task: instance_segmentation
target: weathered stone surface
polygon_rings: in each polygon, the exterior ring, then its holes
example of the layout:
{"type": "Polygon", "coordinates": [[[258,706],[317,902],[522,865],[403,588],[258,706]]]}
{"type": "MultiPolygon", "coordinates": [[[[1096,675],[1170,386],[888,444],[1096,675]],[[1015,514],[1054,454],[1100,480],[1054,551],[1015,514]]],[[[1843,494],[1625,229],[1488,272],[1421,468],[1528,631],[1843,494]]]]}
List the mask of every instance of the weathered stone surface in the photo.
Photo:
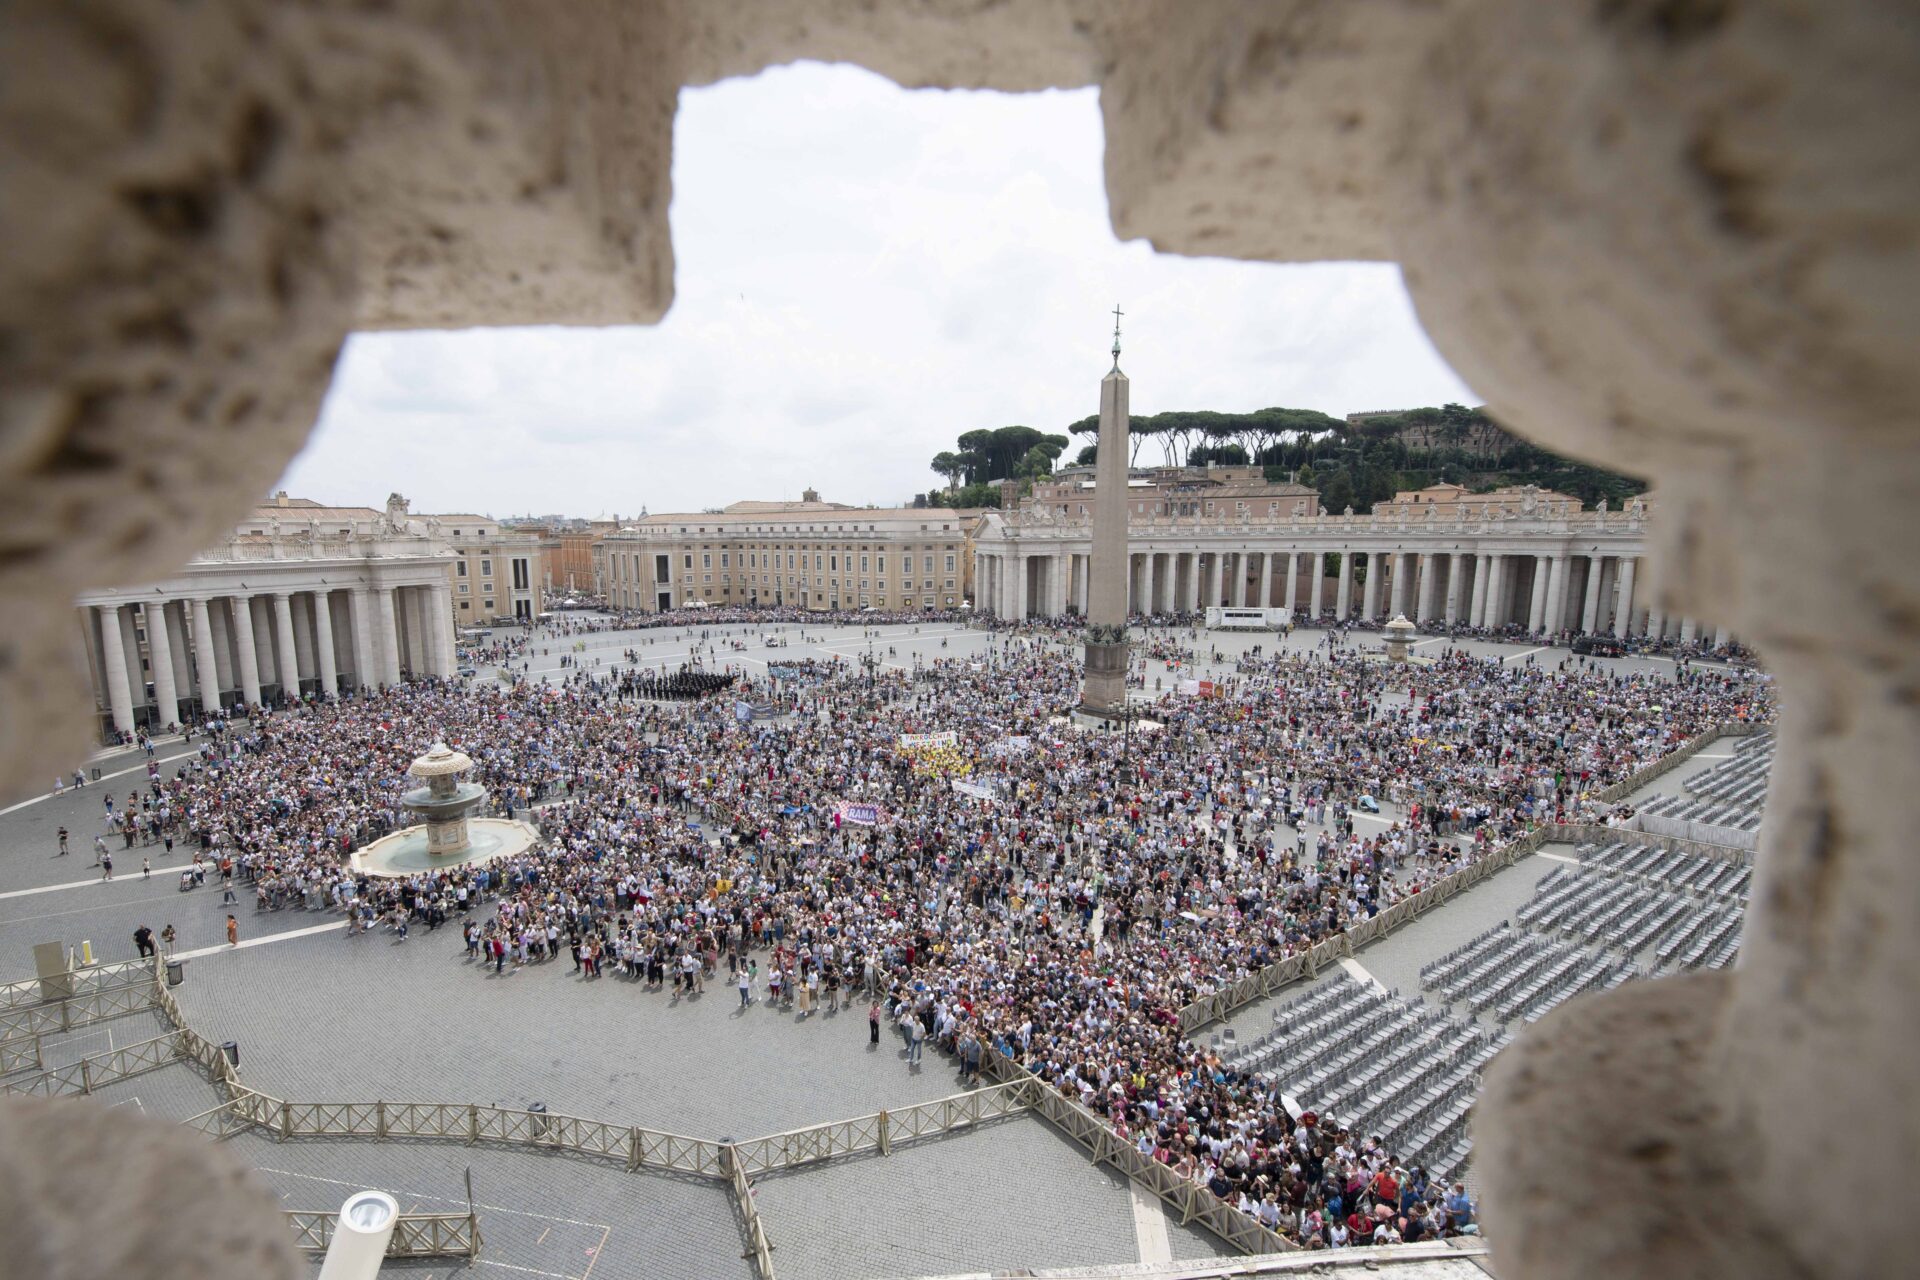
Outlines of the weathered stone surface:
{"type": "Polygon", "coordinates": [[[0,1272],[40,1280],[170,1280],[190,1276],[291,1280],[303,1272],[277,1199],[232,1154],[195,1131],[80,1099],[9,1098],[0,1109],[0,1272]]]}

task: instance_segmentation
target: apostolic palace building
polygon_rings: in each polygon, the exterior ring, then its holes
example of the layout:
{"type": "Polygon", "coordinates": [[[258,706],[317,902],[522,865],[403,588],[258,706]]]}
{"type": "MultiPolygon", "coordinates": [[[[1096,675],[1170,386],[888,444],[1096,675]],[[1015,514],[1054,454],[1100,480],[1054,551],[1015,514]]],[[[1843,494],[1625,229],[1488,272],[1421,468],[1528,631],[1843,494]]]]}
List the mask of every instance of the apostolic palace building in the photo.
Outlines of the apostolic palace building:
{"type": "Polygon", "coordinates": [[[825,610],[870,608],[903,611],[957,607],[972,595],[967,539],[981,512],[946,508],[862,508],[824,501],[810,488],[799,502],[742,501],[715,512],[649,515],[602,539],[596,550],[609,607],[653,614],[691,604],[781,606],[825,610]]]}

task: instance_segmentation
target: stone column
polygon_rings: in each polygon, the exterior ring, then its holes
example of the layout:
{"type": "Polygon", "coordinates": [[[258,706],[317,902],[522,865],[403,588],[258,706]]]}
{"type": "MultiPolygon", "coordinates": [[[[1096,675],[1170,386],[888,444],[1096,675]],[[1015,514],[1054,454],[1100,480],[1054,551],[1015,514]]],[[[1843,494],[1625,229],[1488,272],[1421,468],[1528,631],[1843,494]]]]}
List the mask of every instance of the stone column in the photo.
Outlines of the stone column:
{"type": "Polygon", "coordinates": [[[153,677],[155,722],[153,732],[160,732],[168,723],[180,723],[178,688],[175,677],[171,640],[167,632],[164,604],[148,600],[141,605],[148,645],[149,661],[153,677]]]}
{"type": "Polygon", "coordinates": [[[1585,601],[1582,616],[1582,631],[1590,634],[1596,631],[1603,561],[1601,557],[1591,555],[1588,559],[1588,568],[1585,589],[1585,601]]]}
{"type": "Polygon", "coordinates": [[[1339,565],[1337,585],[1336,617],[1342,621],[1346,620],[1351,616],[1353,552],[1342,550],[1339,554],[1339,565]]]}
{"type": "Polygon", "coordinates": [[[221,706],[221,690],[208,600],[204,597],[193,597],[190,603],[192,628],[192,646],[203,716],[221,706]]]}
{"type": "Polygon", "coordinates": [[[436,584],[429,593],[429,605],[436,619],[435,640],[436,647],[435,660],[437,674],[447,677],[454,676],[458,665],[452,612],[453,604],[451,586],[444,582],[436,584]]]}
{"type": "Polygon", "coordinates": [[[1728,629],[1723,626],[1719,626],[1715,628],[1712,640],[1712,643],[1715,648],[1723,647],[1727,642],[1729,637],[1728,629]]]}
{"type": "MultiPolygon", "coordinates": [[[[1107,633],[1125,628],[1128,616],[1129,502],[1128,486],[1129,434],[1128,380],[1118,367],[1120,347],[1116,328],[1113,368],[1101,381],[1100,423],[1095,471],[1095,507],[1092,518],[1091,575],[1088,626],[1107,633]]],[[[1125,707],[1128,652],[1125,642],[1097,642],[1090,639],[1085,647],[1082,705],[1091,712],[1107,714],[1125,707]]]]}
{"type": "Polygon", "coordinates": [[[1290,617],[1297,615],[1300,609],[1298,587],[1298,580],[1301,558],[1297,550],[1287,552],[1286,565],[1286,594],[1284,602],[1290,617]]]}
{"type": "Polygon", "coordinates": [[[1431,553],[1421,553],[1418,561],[1419,583],[1417,593],[1416,614],[1413,619],[1416,623],[1424,623],[1431,620],[1435,611],[1437,584],[1437,570],[1441,558],[1431,553]]]}
{"type": "Polygon", "coordinates": [[[1638,557],[1623,557],[1619,559],[1615,636],[1624,640],[1631,634],[1634,611],[1634,587],[1638,557]]]}
{"type": "Polygon", "coordinates": [[[1199,551],[1188,553],[1187,557],[1189,568],[1186,597],[1186,607],[1189,612],[1198,612],[1201,608],[1204,586],[1202,556],[1199,551]]]}
{"type": "Polygon", "coordinates": [[[98,606],[101,625],[102,668],[105,681],[108,706],[114,728],[124,734],[131,735],[134,731],[132,692],[126,655],[122,621],[122,606],[98,606]]]}
{"type": "Polygon", "coordinates": [[[1551,559],[1545,556],[1535,556],[1529,595],[1528,630],[1536,634],[1543,630],[1546,617],[1548,591],[1551,569],[1551,559]]]}
{"type": "Polygon", "coordinates": [[[1477,628],[1485,626],[1486,596],[1486,588],[1491,569],[1491,555],[1481,554],[1476,559],[1468,617],[1468,625],[1477,628]]]}
{"type": "Polygon", "coordinates": [[[349,590],[351,627],[356,688],[361,690],[378,688],[381,678],[378,651],[373,623],[374,607],[372,590],[362,586],[355,586],[349,590]]]}
{"type": "Polygon", "coordinates": [[[381,586],[376,589],[375,606],[378,612],[375,630],[381,683],[390,687],[399,685],[401,680],[399,638],[394,591],[391,587],[381,586]]]}
{"type": "Polygon", "coordinates": [[[1561,633],[1565,625],[1565,604],[1570,573],[1570,562],[1567,554],[1562,553],[1553,557],[1545,629],[1549,635],[1561,633]]]}
{"type": "Polygon", "coordinates": [[[275,632],[279,675],[283,699],[297,701],[301,694],[294,638],[290,596],[287,592],[275,592],[272,596],[275,622],[275,632]]]}
{"type": "Polygon", "coordinates": [[[261,692],[258,655],[250,596],[235,596],[230,599],[237,657],[240,667],[240,685],[243,696],[249,706],[260,704],[261,692]]]}
{"type": "Polygon", "coordinates": [[[1375,619],[1379,615],[1385,556],[1376,550],[1367,553],[1367,574],[1363,591],[1363,617],[1369,620],[1375,619]]]}
{"type": "Polygon", "coordinates": [[[1464,578],[1466,557],[1465,553],[1455,552],[1448,557],[1448,576],[1444,608],[1444,620],[1447,625],[1452,626],[1458,621],[1461,595],[1464,578]]]}
{"type": "Polygon", "coordinates": [[[1493,554],[1488,557],[1489,568],[1483,621],[1481,625],[1490,628],[1496,628],[1504,623],[1504,615],[1502,611],[1502,597],[1504,591],[1508,557],[1500,554],[1493,554]]]}
{"type": "Polygon", "coordinates": [[[1606,557],[1601,562],[1599,597],[1599,605],[1594,628],[1595,634],[1606,634],[1612,630],[1612,611],[1617,571],[1617,557],[1606,557]]]}
{"type": "Polygon", "coordinates": [[[1322,613],[1325,570],[1325,553],[1319,550],[1313,550],[1307,557],[1309,577],[1309,605],[1310,617],[1317,621],[1322,613]]]}
{"type": "Polygon", "coordinates": [[[331,605],[332,592],[323,586],[313,593],[316,662],[321,695],[328,698],[337,697],[338,691],[332,610],[331,605]]]}
{"type": "Polygon", "coordinates": [[[1024,620],[1028,617],[1030,609],[1031,591],[1030,577],[1031,573],[1030,564],[1031,557],[1023,553],[1015,557],[1013,593],[1014,592],[1013,615],[1016,619],[1024,620]]]}
{"type": "Polygon", "coordinates": [[[1209,585],[1205,601],[1206,608],[1218,607],[1222,602],[1224,590],[1224,554],[1216,550],[1210,554],[1210,561],[1208,567],[1208,581],[1209,585]]]}
{"type": "Polygon", "coordinates": [[[231,620],[232,604],[230,598],[215,597],[206,602],[210,621],[217,683],[222,691],[229,687],[239,690],[239,679],[236,669],[234,633],[231,620]]]}
{"type": "Polygon", "coordinates": [[[1683,617],[1680,626],[1679,639],[1684,643],[1690,643],[1694,641],[1697,635],[1697,621],[1691,617],[1683,617]]]}

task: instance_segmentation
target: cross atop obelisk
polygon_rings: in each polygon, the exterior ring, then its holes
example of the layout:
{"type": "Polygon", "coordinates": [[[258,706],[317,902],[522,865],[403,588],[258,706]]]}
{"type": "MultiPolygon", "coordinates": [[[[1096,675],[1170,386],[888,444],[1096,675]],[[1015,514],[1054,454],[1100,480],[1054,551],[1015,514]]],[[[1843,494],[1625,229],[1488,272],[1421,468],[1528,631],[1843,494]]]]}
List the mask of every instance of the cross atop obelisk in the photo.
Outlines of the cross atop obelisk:
{"type": "Polygon", "coordinates": [[[1089,601],[1082,708],[1097,715],[1112,715],[1124,710],[1128,651],[1126,632],[1128,609],[1128,509],[1129,411],[1128,378],[1119,369],[1121,308],[1116,304],[1112,368],[1102,381],[1100,420],[1095,467],[1095,505],[1089,566],[1089,601]]]}

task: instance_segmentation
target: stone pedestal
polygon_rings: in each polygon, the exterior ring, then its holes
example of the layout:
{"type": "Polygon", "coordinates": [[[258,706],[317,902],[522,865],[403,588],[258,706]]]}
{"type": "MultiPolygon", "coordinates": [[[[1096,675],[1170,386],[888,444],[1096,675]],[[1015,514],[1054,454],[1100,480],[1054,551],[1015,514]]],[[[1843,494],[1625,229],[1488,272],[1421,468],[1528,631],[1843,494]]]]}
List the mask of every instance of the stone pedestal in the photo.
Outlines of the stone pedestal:
{"type": "Polygon", "coordinates": [[[1113,716],[1122,712],[1126,704],[1126,678],[1128,667],[1129,644],[1123,640],[1117,642],[1093,641],[1086,642],[1082,709],[1092,715],[1113,716]]]}

